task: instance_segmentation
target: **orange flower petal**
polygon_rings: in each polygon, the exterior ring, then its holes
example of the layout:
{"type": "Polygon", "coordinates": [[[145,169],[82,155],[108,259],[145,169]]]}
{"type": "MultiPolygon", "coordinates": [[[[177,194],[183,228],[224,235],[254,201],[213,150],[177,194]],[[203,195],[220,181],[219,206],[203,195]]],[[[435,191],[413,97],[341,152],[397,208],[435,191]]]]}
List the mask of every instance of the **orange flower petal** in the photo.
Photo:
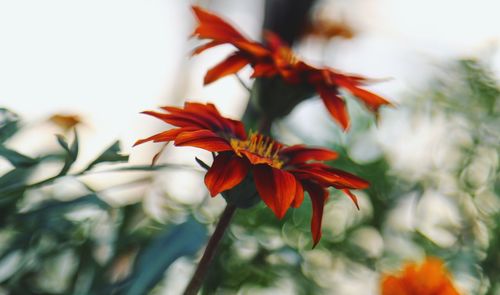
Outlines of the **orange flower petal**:
{"type": "Polygon", "coordinates": [[[230,131],[231,129],[231,133],[240,139],[243,139],[247,137],[245,129],[245,127],[242,122],[237,120],[232,120],[230,119],[228,120],[231,126],[230,131]]]}
{"type": "Polygon", "coordinates": [[[436,258],[430,257],[420,265],[414,263],[408,264],[400,275],[385,275],[381,281],[381,291],[382,295],[393,295],[406,294],[410,295],[414,294],[429,295],[459,295],[459,293],[454,286],[442,261],[436,258]]]}
{"type": "Polygon", "coordinates": [[[271,31],[266,30],[268,31],[264,31],[264,38],[268,46],[273,50],[279,50],[285,48],[285,50],[287,50],[291,51],[291,50],[287,44],[276,34],[271,31]]]}
{"type": "MultiPolygon", "coordinates": [[[[253,56],[260,57],[266,56],[270,54],[268,49],[256,42],[250,40],[244,36],[230,24],[216,15],[196,6],[191,7],[199,21],[199,25],[195,29],[193,35],[203,39],[212,39],[220,44],[227,43],[231,44],[243,51],[253,56]]],[[[206,48],[200,50],[205,50],[206,48]]]]}
{"type": "Polygon", "coordinates": [[[254,71],[251,76],[251,78],[262,77],[271,77],[276,75],[279,73],[278,70],[275,65],[267,63],[258,63],[253,66],[254,71]]]}
{"type": "Polygon", "coordinates": [[[257,190],[261,198],[266,204],[275,214],[279,219],[283,218],[286,212],[294,199],[296,192],[296,180],[293,175],[283,170],[274,168],[264,164],[254,166],[254,178],[257,190]]]}
{"type": "Polygon", "coordinates": [[[315,247],[321,238],[322,234],[321,228],[322,226],[323,211],[325,203],[328,197],[328,192],[324,188],[317,184],[310,182],[304,182],[303,185],[304,189],[308,192],[311,199],[312,207],[311,231],[313,239],[313,248],[315,247]]]}
{"type": "Polygon", "coordinates": [[[180,133],[197,130],[197,128],[187,127],[183,127],[185,128],[180,128],[172,129],[156,134],[147,138],[136,141],[133,146],[136,146],[149,141],[158,142],[168,142],[174,140],[180,133]]]}
{"type": "Polygon", "coordinates": [[[299,166],[295,169],[290,170],[294,175],[300,179],[312,179],[315,181],[328,186],[332,186],[338,189],[364,189],[369,187],[369,183],[365,180],[359,177],[347,172],[337,169],[335,169],[321,163],[306,163],[299,166]]]}
{"type": "Polygon", "coordinates": [[[347,107],[345,102],[338,94],[337,90],[335,89],[324,87],[318,87],[319,94],[331,116],[337,121],[344,130],[344,131],[348,129],[350,124],[349,113],[348,115],[347,107]]]}
{"type": "Polygon", "coordinates": [[[216,111],[214,112],[206,105],[200,105],[199,107],[197,102],[196,104],[190,103],[186,103],[184,109],[181,109],[176,107],[172,107],[166,106],[161,108],[167,111],[171,114],[163,114],[163,120],[168,123],[177,126],[181,124],[189,124],[199,126],[208,129],[222,129],[227,128],[224,123],[226,122],[222,116],[216,111]]]}
{"type": "Polygon", "coordinates": [[[163,114],[152,112],[156,118],[157,116],[164,121],[175,126],[197,126],[203,129],[208,129],[216,132],[220,131],[234,135],[238,138],[246,138],[246,133],[242,122],[222,117],[213,104],[205,104],[189,102],[186,102],[183,110],[182,108],[166,106],[161,108],[171,114],[163,114]]]}
{"type": "Polygon", "coordinates": [[[223,118],[213,103],[209,103],[189,102],[185,102],[184,105],[184,110],[196,112],[197,111],[202,113],[207,111],[213,114],[222,118],[223,118]]]}
{"type": "Polygon", "coordinates": [[[357,196],[353,194],[350,190],[346,189],[341,190],[351,199],[359,211],[360,209],[358,201],[357,196]]]}
{"type": "Polygon", "coordinates": [[[339,189],[365,189],[369,187],[369,182],[353,174],[338,169],[330,168],[328,169],[329,175],[328,177],[331,179],[332,186],[339,189]]]}
{"type": "Polygon", "coordinates": [[[270,56],[271,52],[265,47],[259,43],[245,39],[246,40],[234,41],[230,43],[250,56],[254,57],[256,59],[262,59],[270,56]]]}
{"type": "Polygon", "coordinates": [[[292,207],[297,208],[301,205],[304,199],[304,190],[302,185],[300,181],[296,180],[296,190],[294,199],[292,203],[292,207]]]}
{"type": "Polygon", "coordinates": [[[215,133],[209,130],[198,130],[196,131],[180,133],[175,140],[174,144],[177,146],[189,146],[201,148],[211,152],[219,152],[232,150],[231,146],[227,142],[227,141],[219,136],[215,133]]]}
{"type": "Polygon", "coordinates": [[[303,163],[312,160],[323,161],[336,159],[339,155],[337,153],[328,149],[322,148],[309,148],[304,145],[295,145],[286,148],[281,151],[281,154],[289,158],[288,159],[287,163],[291,165],[298,163],[303,163]]]}
{"type": "Polygon", "coordinates": [[[199,26],[195,30],[195,34],[198,34],[200,38],[205,38],[218,39],[216,37],[220,38],[222,33],[224,33],[223,37],[226,39],[244,39],[246,38],[242,35],[233,27],[224,20],[216,15],[198,6],[192,6],[192,10],[199,21],[199,26]]]}
{"type": "Polygon", "coordinates": [[[204,44],[198,47],[193,50],[192,55],[196,55],[201,53],[206,50],[219,45],[224,44],[224,42],[218,41],[211,41],[209,42],[204,44]]]}
{"type": "Polygon", "coordinates": [[[205,176],[205,183],[212,197],[222,192],[230,189],[237,185],[246,177],[249,167],[248,162],[232,153],[222,153],[216,156],[212,165],[205,176]]]}
{"type": "Polygon", "coordinates": [[[209,84],[225,76],[233,74],[237,72],[241,69],[248,64],[248,60],[240,54],[236,53],[236,54],[231,55],[226,59],[208,71],[205,76],[204,81],[205,85],[209,84]]]}
{"type": "Polygon", "coordinates": [[[173,113],[173,114],[160,113],[152,111],[145,111],[140,113],[154,117],[163,121],[166,123],[179,127],[189,127],[208,128],[210,127],[207,123],[203,121],[198,117],[183,113],[181,111],[177,114],[173,113]]]}
{"type": "Polygon", "coordinates": [[[338,85],[346,89],[350,92],[356,97],[362,100],[365,105],[372,111],[376,113],[382,105],[392,105],[391,103],[380,96],[376,94],[361,88],[345,79],[336,78],[335,81],[338,85]]]}
{"type": "Polygon", "coordinates": [[[394,277],[387,277],[383,280],[382,285],[382,294],[385,295],[410,295],[414,294],[412,291],[405,287],[405,286],[404,282],[394,277]]]}

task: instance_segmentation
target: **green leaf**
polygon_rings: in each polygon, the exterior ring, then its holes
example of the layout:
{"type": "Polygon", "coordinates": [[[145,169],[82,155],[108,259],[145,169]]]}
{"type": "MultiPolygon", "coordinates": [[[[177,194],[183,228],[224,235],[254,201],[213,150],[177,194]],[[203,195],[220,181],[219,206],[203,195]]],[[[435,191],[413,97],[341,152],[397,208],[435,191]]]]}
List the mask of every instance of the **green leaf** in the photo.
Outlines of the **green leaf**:
{"type": "Polygon", "coordinates": [[[160,170],[166,168],[171,168],[175,169],[180,168],[188,168],[192,169],[192,167],[190,166],[175,164],[165,164],[161,165],[153,165],[155,166],[149,165],[140,165],[132,166],[120,167],[107,170],[103,171],[97,171],[100,173],[110,172],[127,171],[155,171],[160,170]]]}
{"type": "Polygon", "coordinates": [[[0,227],[3,227],[12,213],[16,211],[16,204],[18,200],[22,197],[24,193],[27,188],[26,181],[33,171],[33,168],[17,168],[8,172],[0,177],[0,227]]]}
{"type": "Polygon", "coordinates": [[[66,152],[66,156],[65,158],[64,165],[59,174],[58,173],[59,176],[67,174],[67,173],[73,164],[76,160],[78,155],[79,146],[77,133],[75,128],[74,135],[74,139],[73,144],[69,145],[63,135],[56,135],[58,142],[61,146],[66,152]]]}
{"type": "Polygon", "coordinates": [[[203,168],[206,170],[209,170],[210,168],[210,166],[197,157],[195,157],[196,162],[203,168]]]}
{"type": "Polygon", "coordinates": [[[194,255],[205,243],[207,236],[206,228],[191,217],[189,220],[182,224],[166,230],[157,237],[139,253],[131,276],[127,279],[127,283],[122,285],[127,291],[123,294],[132,295],[146,294],[163,278],[164,273],[171,264],[180,257],[188,255],[194,255]]]}
{"type": "Polygon", "coordinates": [[[35,209],[22,214],[18,215],[19,218],[36,217],[40,217],[40,215],[46,215],[50,214],[52,216],[56,214],[60,214],[65,213],[70,210],[84,206],[92,205],[106,210],[110,208],[109,204],[104,201],[95,194],[90,194],[68,201],[59,201],[53,200],[47,201],[43,203],[35,209]]]}
{"type": "Polygon", "coordinates": [[[0,157],[2,157],[9,161],[13,166],[18,167],[30,167],[38,163],[38,160],[32,158],[24,155],[13,150],[7,148],[3,146],[0,146],[0,157]]]}
{"type": "Polygon", "coordinates": [[[128,161],[128,155],[124,155],[120,154],[121,150],[120,147],[120,143],[119,141],[115,141],[112,145],[105,150],[99,157],[89,164],[85,170],[85,171],[90,170],[94,166],[100,163],[107,162],[124,162],[128,161]]]}
{"type": "Polygon", "coordinates": [[[27,168],[17,168],[8,172],[0,177],[0,199],[5,196],[2,194],[7,191],[11,191],[11,187],[21,187],[26,184],[27,179],[32,174],[33,169],[27,168]]]}
{"type": "Polygon", "coordinates": [[[19,130],[19,117],[14,113],[4,108],[0,108],[0,143],[3,143],[19,130]]]}

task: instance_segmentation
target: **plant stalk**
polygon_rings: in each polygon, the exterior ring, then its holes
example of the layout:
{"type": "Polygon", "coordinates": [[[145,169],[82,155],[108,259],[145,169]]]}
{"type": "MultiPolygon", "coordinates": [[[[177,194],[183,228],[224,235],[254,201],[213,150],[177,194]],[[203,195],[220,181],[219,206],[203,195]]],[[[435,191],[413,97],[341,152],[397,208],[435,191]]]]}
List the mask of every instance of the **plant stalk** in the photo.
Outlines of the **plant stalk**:
{"type": "Polygon", "coordinates": [[[215,255],[218,247],[223,237],[225,232],[228,227],[233,216],[236,210],[236,206],[228,204],[224,210],[222,214],[214,232],[209,241],[201,259],[198,264],[197,268],[192,277],[183,294],[186,295],[196,295],[201,287],[203,282],[205,278],[211,262],[215,255]]]}

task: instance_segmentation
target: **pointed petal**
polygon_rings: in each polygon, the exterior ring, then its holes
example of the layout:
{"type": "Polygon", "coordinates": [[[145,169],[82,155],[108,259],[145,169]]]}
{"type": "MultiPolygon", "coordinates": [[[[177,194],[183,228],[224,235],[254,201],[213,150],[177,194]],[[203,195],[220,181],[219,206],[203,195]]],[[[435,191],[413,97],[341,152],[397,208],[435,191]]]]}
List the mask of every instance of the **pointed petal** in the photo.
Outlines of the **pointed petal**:
{"type": "Polygon", "coordinates": [[[294,199],[292,203],[292,207],[297,208],[301,205],[304,199],[304,190],[302,185],[300,181],[296,180],[296,190],[294,199]]]}
{"type": "Polygon", "coordinates": [[[253,41],[251,41],[245,38],[246,39],[242,40],[231,42],[232,44],[243,52],[244,52],[255,59],[258,59],[270,56],[271,52],[265,47],[261,44],[253,41]]]}
{"type": "Polygon", "coordinates": [[[311,179],[317,182],[321,183],[325,185],[332,186],[338,189],[364,189],[369,187],[369,182],[357,176],[347,172],[337,169],[329,167],[321,163],[307,163],[299,165],[296,169],[289,170],[300,179],[311,179]]]}
{"type": "Polygon", "coordinates": [[[209,129],[214,131],[225,130],[229,128],[229,126],[226,122],[226,118],[222,117],[217,111],[213,111],[209,106],[196,103],[186,103],[184,109],[180,109],[175,107],[162,107],[162,109],[170,113],[168,114],[160,114],[163,121],[172,125],[182,127],[191,125],[192,126],[197,126],[204,129],[209,129]]]}
{"type": "Polygon", "coordinates": [[[253,66],[253,70],[254,70],[251,76],[251,78],[262,77],[270,77],[274,76],[278,74],[278,71],[275,65],[268,63],[258,63],[254,65],[253,66]]]}
{"type": "Polygon", "coordinates": [[[286,148],[281,151],[281,155],[288,157],[287,164],[303,163],[311,160],[322,161],[332,160],[337,158],[338,154],[335,152],[325,148],[309,148],[304,145],[295,145],[286,148]]]}
{"type": "Polygon", "coordinates": [[[244,139],[247,137],[244,124],[241,121],[229,119],[229,123],[231,126],[231,133],[237,137],[235,138],[244,139]]]}
{"type": "Polygon", "coordinates": [[[196,131],[180,133],[175,140],[174,144],[177,146],[189,146],[201,148],[211,152],[219,152],[232,150],[231,146],[230,146],[226,140],[219,136],[215,133],[209,130],[198,130],[196,131]]]}
{"type": "Polygon", "coordinates": [[[147,138],[136,141],[133,146],[139,145],[146,142],[150,141],[157,142],[168,142],[174,140],[180,133],[198,130],[198,128],[188,127],[184,127],[182,128],[177,128],[168,130],[154,135],[147,138]]]}
{"type": "Polygon", "coordinates": [[[199,22],[199,23],[195,30],[194,34],[201,38],[208,38],[215,39],[222,38],[227,40],[236,39],[246,39],[243,35],[238,32],[234,27],[218,16],[198,6],[192,6],[192,9],[199,22]]]}
{"type": "Polygon", "coordinates": [[[303,185],[305,190],[308,192],[311,199],[312,207],[311,231],[313,239],[313,248],[315,247],[321,238],[322,234],[321,230],[324,206],[328,196],[328,191],[319,185],[311,182],[304,182],[303,185]]]}
{"type": "Polygon", "coordinates": [[[367,90],[361,88],[351,82],[347,79],[343,79],[340,77],[336,77],[335,81],[338,85],[348,90],[354,96],[362,100],[365,105],[372,111],[376,113],[382,105],[391,105],[391,103],[385,99],[378,95],[367,90]]]}
{"type": "Polygon", "coordinates": [[[202,114],[207,112],[212,114],[213,116],[218,117],[222,117],[220,113],[213,103],[202,103],[188,101],[184,103],[184,110],[187,111],[198,114],[202,114]]]}
{"type": "Polygon", "coordinates": [[[165,131],[151,136],[143,139],[137,140],[133,145],[133,147],[142,144],[146,142],[153,141],[170,141],[174,139],[175,139],[175,137],[170,135],[174,129],[170,129],[172,130],[165,131]],[[162,140],[164,138],[167,140],[162,140]]]}
{"type": "Polygon", "coordinates": [[[345,189],[343,188],[352,189],[365,189],[370,186],[369,182],[353,174],[338,169],[332,168],[328,168],[329,176],[332,182],[332,186],[339,189],[345,189]]]}
{"type": "Polygon", "coordinates": [[[273,49],[274,50],[278,50],[282,48],[286,48],[286,49],[290,50],[288,45],[276,34],[270,31],[265,31],[264,34],[264,38],[269,48],[273,49]]]}
{"type": "Polygon", "coordinates": [[[209,42],[204,44],[194,49],[192,53],[193,56],[201,53],[206,50],[222,44],[225,42],[215,41],[211,41],[209,42]]]}
{"type": "Polygon", "coordinates": [[[360,209],[357,197],[350,191],[350,190],[346,189],[341,190],[353,201],[358,210],[360,210],[360,209]]]}
{"type": "Polygon", "coordinates": [[[204,104],[191,102],[185,102],[185,110],[188,111],[194,115],[202,118],[212,126],[216,126],[224,131],[236,136],[238,138],[245,138],[246,134],[244,126],[241,121],[235,120],[228,118],[222,116],[214,105],[211,103],[204,104]]]}
{"type": "Polygon", "coordinates": [[[179,127],[197,127],[207,129],[211,127],[205,122],[201,120],[197,117],[194,117],[188,113],[186,113],[181,109],[171,113],[171,114],[155,112],[153,111],[145,111],[140,113],[154,117],[163,121],[166,123],[179,127]]]}
{"type": "Polygon", "coordinates": [[[242,139],[246,138],[246,133],[242,122],[224,117],[219,113],[213,104],[205,104],[190,102],[186,102],[183,110],[182,108],[166,106],[161,108],[169,113],[168,114],[152,112],[143,112],[149,115],[156,117],[169,124],[185,128],[207,129],[216,132],[222,132],[236,137],[242,139]]]}
{"type": "Polygon", "coordinates": [[[257,190],[262,199],[266,204],[275,214],[280,219],[283,217],[294,199],[296,192],[296,180],[294,176],[286,171],[274,168],[264,164],[254,166],[254,178],[257,190]]]}
{"type": "MultiPolygon", "coordinates": [[[[256,57],[261,57],[268,56],[270,53],[268,49],[259,43],[258,43],[247,38],[231,25],[220,17],[197,6],[192,6],[193,10],[199,21],[198,26],[194,29],[193,35],[201,39],[212,39],[220,44],[227,43],[231,44],[249,55],[256,57]]],[[[202,51],[208,48],[203,48],[202,51]]],[[[212,45],[207,47],[213,47],[212,45]]]]}
{"type": "Polygon", "coordinates": [[[246,177],[249,167],[248,162],[233,153],[229,152],[230,153],[222,153],[216,156],[212,165],[205,176],[205,183],[212,197],[213,197],[222,192],[232,188],[238,184],[246,177]]]}
{"type": "Polygon", "coordinates": [[[211,83],[225,76],[233,74],[237,72],[241,69],[248,64],[248,60],[239,54],[233,54],[223,61],[208,71],[204,79],[204,84],[206,85],[211,83]]]}
{"type": "Polygon", "coordinates": [[[319,94],[331,116],[337,121],[344,130],[344,131],[348,129],[350,124],[350,120],[345,101],[339,96],[337,91],[335,88],[319,87],[318,90],[319,94]]]}

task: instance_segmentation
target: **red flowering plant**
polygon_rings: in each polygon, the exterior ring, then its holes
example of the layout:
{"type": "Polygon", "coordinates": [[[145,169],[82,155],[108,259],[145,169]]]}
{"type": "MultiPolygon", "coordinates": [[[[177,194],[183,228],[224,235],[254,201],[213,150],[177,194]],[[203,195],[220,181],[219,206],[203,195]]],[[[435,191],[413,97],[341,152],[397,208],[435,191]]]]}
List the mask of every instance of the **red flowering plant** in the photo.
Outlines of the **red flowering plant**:
{"type": "MultiPolygon", "coordinates": [[[[224,192],[230,192],[243,182],[253,179],[255,189],[249,189],[247,184],[244,189],[237,189],[238,193],[243,194],[243,198],[252,198],[254,190],[280,220],[290,207],[299,208],[304,198],[304,191],[308,192],[312,205],[311,231],[315,246],[321,238],[321,225],[324,206],[329,194],[327,188],[332,187],[342,191],[358,206],[356,196],[349,190],[368,188],[368,182],[347,172],[333,168],[322,162],[337,158],[337,153],[328,149],[307,147],[303,145],[287,146],[267,136],[254,132],[246,133],[242,122],[222,117],[214,105],[187,102],[183,108],[173,107],[161,107],[166,112],[143,112],[176,127],[135,142],[141,144],[149,141],[158,142],[168,142],[173,141],[176,146],[188,146],[197,147],[215,153],[214,161],[205,176],[205,183],[212,197],[224,192]]],[[[229,197],[228,202],[246,207],[248,202],[229,197]]]]}
{"type": "Polygon", "coordinates": [[[208,84],[228,75],[234,74],[249,64],[253,69],[252,78],[261,78],[257,92],[264,87],[267,92],[271,89],[270,95],[255,95],[262,112],[271,119],[286,115],[301,101],[312,96],[314,92],[318,93],[327,109],[336,122],[345,130],[349,127],[350,121],[345,100],[340,94],[339,89],[345,89],[360,100],[371,111],[377,115],[380,107],[384,105],[392,105],[388,100],[361,87],[375,81],[358,75],[349,75],[327,67],[320,68],[310,65],[299,58],[293,52],[278,36],[271,32],[265,32],[266,45],[251,40],[243,35],[231,25],[218,16],[194,5],[193,10],[199,22],[192,35],[200,39],[207,39],[211,41],[196,48],[192,54],[198,54],[210,48],[224,44],[231,44],[238,50],[208,71],[204,79],[204,83],[208,84]]]}
{"type": "Polygon", "coordinates": [[[348,129],[350,122],[344,98],[340,95],[339,88],[346,89],[359,99],[376,114],[381,106],[390,104],[387,100],[360,87],[372,81],[363,77],[344,74],[330,68],[318,68],[301,61],[279,37],[269,32],[265,33],[266,45],[250,40],[218,16],[195,6],[193,10],[199,22],[193,33],[197,38],[211,40],[194,50],[193,54],[198,54],[210,48],[224,44],[230,44],[237,48],[236,52],[208,71],[204,79],[204,84],[208,84],[228,75],[235,74],[249,64],[253,69],[252,77],[257,79],[251,94],[257,101],[260,111],[258,120],[260,124],[259,132],[247,132],[242,122],[224,117],[219,112],[214,105],[189,102],[182,107],[162,107],[162,112],[149,111],[143,112],[175,127],[136,142],[136,145],[148,142],[172,142],[177,146],[188,146],[200,148],[213,153],[214,159],[210,166],[197,159],[198,163],[207,170],[204,181],[212,197],[220,194],[227,200],[227,205],[221,217],[192,278],[184,294],[197,294],[214,253],[236,209],[251,207],[261,200],[268,206],[279,219],[283,218],[290,207],[297,208],[301,206],[306,192],[311,200],[312,207],[311,230],[314,248],[321,239],[321,227],[324,207],[329,195],[328,189],[332,187],[341,191],[350,198],[359,209],[357,199],[351,190],[368,188],[368,182],[352,174],[329,166],[324,162],[336,159],[337,153],[326,148],[310,147],[301,144],[289,146],[269,137],[272,120],[286,115],[301,101],[318,93],[332,116],[344,130],[348,129]]]}

